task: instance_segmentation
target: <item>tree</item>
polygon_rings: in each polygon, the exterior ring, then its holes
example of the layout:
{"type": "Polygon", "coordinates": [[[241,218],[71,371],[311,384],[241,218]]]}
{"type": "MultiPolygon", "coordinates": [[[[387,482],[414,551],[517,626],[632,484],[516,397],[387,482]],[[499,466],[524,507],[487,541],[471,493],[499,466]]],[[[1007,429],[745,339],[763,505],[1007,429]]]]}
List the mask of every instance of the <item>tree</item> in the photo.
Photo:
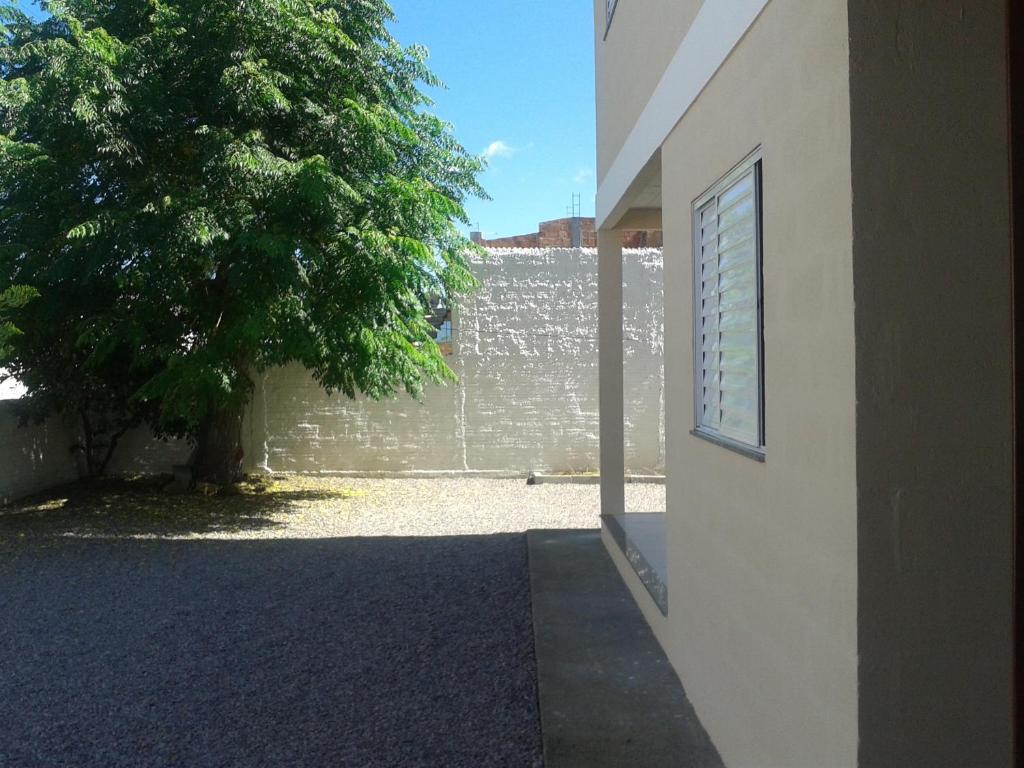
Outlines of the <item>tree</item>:
{"type": "Polygon", "coordinates": [[[421,87],[438,85],[419,46],[402,49],[386,30],[393,13],[385,0],[159,0],[131,3],[109,0],[49,2],[50,19],[37,24],[7,5],[0,16],[0,284],[17,280],[39,286],[43,297],[13,351],[31,393],[62,374],[45,371],[38,345],[52,344],[51,323],[85,368],[105,380],[120,373],[131,391],[127,398],[157,430],[193,439],[195,476],[210,482],[230,482],[242,472],[241,424],[256,372],[297,360],[328,392],[384,398],[403,390],[418,397],[426,383],[452,379],[426,319],[432,297],[451,301],[474,284],[463,256],[470,245],[458,231],[467,195],[483,195],[476,178],[483,164],[454,141],[450,126],[431,114],[421,87]]]}
{"type": "Polygon", "coordinates": [[[22,308],[32,300],[38,296],[38,292],[33,288],[26,286],[14,285],[0,292],[0,363],[12,353],[10,345],[14,338],[22,333],[8,317],[14,311],[22,308]]]}
{"type": "Polygon", "coordinates": [[[104,474],[122,436],[157,413],[153,406],[134,397],[136,390],[160,369],[159,364],[145,366],[138,361],[138,351],[123,343],[109,344],[113,337],[91,334],[80,319],[95,317],[111,299],[110,294],[104,294],[95,281],[87,281],[80,285],[68,280],[54,299],[55,285],[51,285],[46,294],[19,314],[19,322],[26,330],[19,336],[14,353],[4,362],[10,374],[26,387],[28,393],[17,403],[22,423],[45,421],[54,412],[75,423],[77,440],[71,448],[81,455],[87,476],[91,478],[104,474]]]}

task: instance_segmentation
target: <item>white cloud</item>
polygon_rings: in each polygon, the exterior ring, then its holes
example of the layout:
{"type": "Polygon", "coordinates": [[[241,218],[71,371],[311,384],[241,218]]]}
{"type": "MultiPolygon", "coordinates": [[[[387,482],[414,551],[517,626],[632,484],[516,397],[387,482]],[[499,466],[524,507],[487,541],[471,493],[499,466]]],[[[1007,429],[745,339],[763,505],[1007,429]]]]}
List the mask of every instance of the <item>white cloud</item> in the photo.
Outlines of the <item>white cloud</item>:
{"type": "Polygon", "coordinates": [[[585,183],[593,177],[593,171],[589,168],[581,168],[573,178],[574,183],[579,184],[585,183]]]}
{"type": "Polygon", "coordinates": [[[501,157],[508,157],[514,154],[516,150],[505,142],[501,140],[495,140],[483,151],[482,155],[486,160],[490,160],[501,157]]]}

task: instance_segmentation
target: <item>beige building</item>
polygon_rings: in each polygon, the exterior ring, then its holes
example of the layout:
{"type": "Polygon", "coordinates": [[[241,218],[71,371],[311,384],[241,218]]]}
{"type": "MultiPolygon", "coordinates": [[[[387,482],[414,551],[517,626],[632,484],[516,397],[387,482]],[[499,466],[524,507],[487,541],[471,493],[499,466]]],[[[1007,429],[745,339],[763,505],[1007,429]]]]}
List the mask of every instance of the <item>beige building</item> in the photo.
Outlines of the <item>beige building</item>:
{"type": "Polygon", "coordinates": [[[1012,196],[1011,175],[1010,83],[1008,3],[1000,0],[969,3],[839,0],[594,0],[597,81],[602,503],[605,543],[673,664],[710,736],[729,768],[978,768],[1012,765],[1014,751],[1014,591],[1015,481],[1014,381],[1012,196]],[[666,514],[623,514],[622,230],[664,231],[666,514]]]}

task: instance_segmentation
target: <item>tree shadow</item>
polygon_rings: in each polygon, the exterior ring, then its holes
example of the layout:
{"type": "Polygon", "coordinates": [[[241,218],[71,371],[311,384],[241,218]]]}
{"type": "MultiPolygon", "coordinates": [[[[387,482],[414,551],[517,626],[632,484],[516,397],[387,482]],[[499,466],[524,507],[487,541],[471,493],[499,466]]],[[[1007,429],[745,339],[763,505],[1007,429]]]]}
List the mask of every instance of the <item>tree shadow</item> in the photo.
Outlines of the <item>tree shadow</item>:
{"type": "Polygon", "coordinates": [[[187,538],[215,534],[247,533],[286,528],[291,517],[317,506],[344,515],[343,502],[358,494],[332,481],[308,479],[261,480],[249,482],[215,494],[194,493],[176,494],[167,491],[169,477],[142,477],[71,483],[0,508],[0,538],[42,538],[65,537],[96,538],[187,538]]]}
{"type": "MultiPolygon", "coordinates": [[[[433,766],[540,765],[541,744],[525,537],[521,533],[473,536],[228,540],[77,538],[38,539],[0,547],[0,724],[0,764],[6,768],[71,765],[81,768],[126,768],[140,765],[233,768],[264,765],[429,768],[433,766]]],[[[244,512],[241,520],[206,522],[209,526],[250,525],[258,513],[244,512]]],[[[66,529],[46,514],[33,522],[58,532],[66,529]]]]}

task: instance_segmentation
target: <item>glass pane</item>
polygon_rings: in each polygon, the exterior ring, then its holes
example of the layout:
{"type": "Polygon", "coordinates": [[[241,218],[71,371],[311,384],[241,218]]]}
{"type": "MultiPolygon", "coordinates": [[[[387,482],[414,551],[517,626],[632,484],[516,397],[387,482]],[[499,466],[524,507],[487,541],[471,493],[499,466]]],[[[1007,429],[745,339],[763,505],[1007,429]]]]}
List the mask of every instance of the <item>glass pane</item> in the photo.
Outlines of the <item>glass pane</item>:
{"type": "Polygon", "coordinates": [[[718,211],[724,211],[745,197],[753,193],[754,185],[754,179],[753,168],[718,196],[718,211]]]}

